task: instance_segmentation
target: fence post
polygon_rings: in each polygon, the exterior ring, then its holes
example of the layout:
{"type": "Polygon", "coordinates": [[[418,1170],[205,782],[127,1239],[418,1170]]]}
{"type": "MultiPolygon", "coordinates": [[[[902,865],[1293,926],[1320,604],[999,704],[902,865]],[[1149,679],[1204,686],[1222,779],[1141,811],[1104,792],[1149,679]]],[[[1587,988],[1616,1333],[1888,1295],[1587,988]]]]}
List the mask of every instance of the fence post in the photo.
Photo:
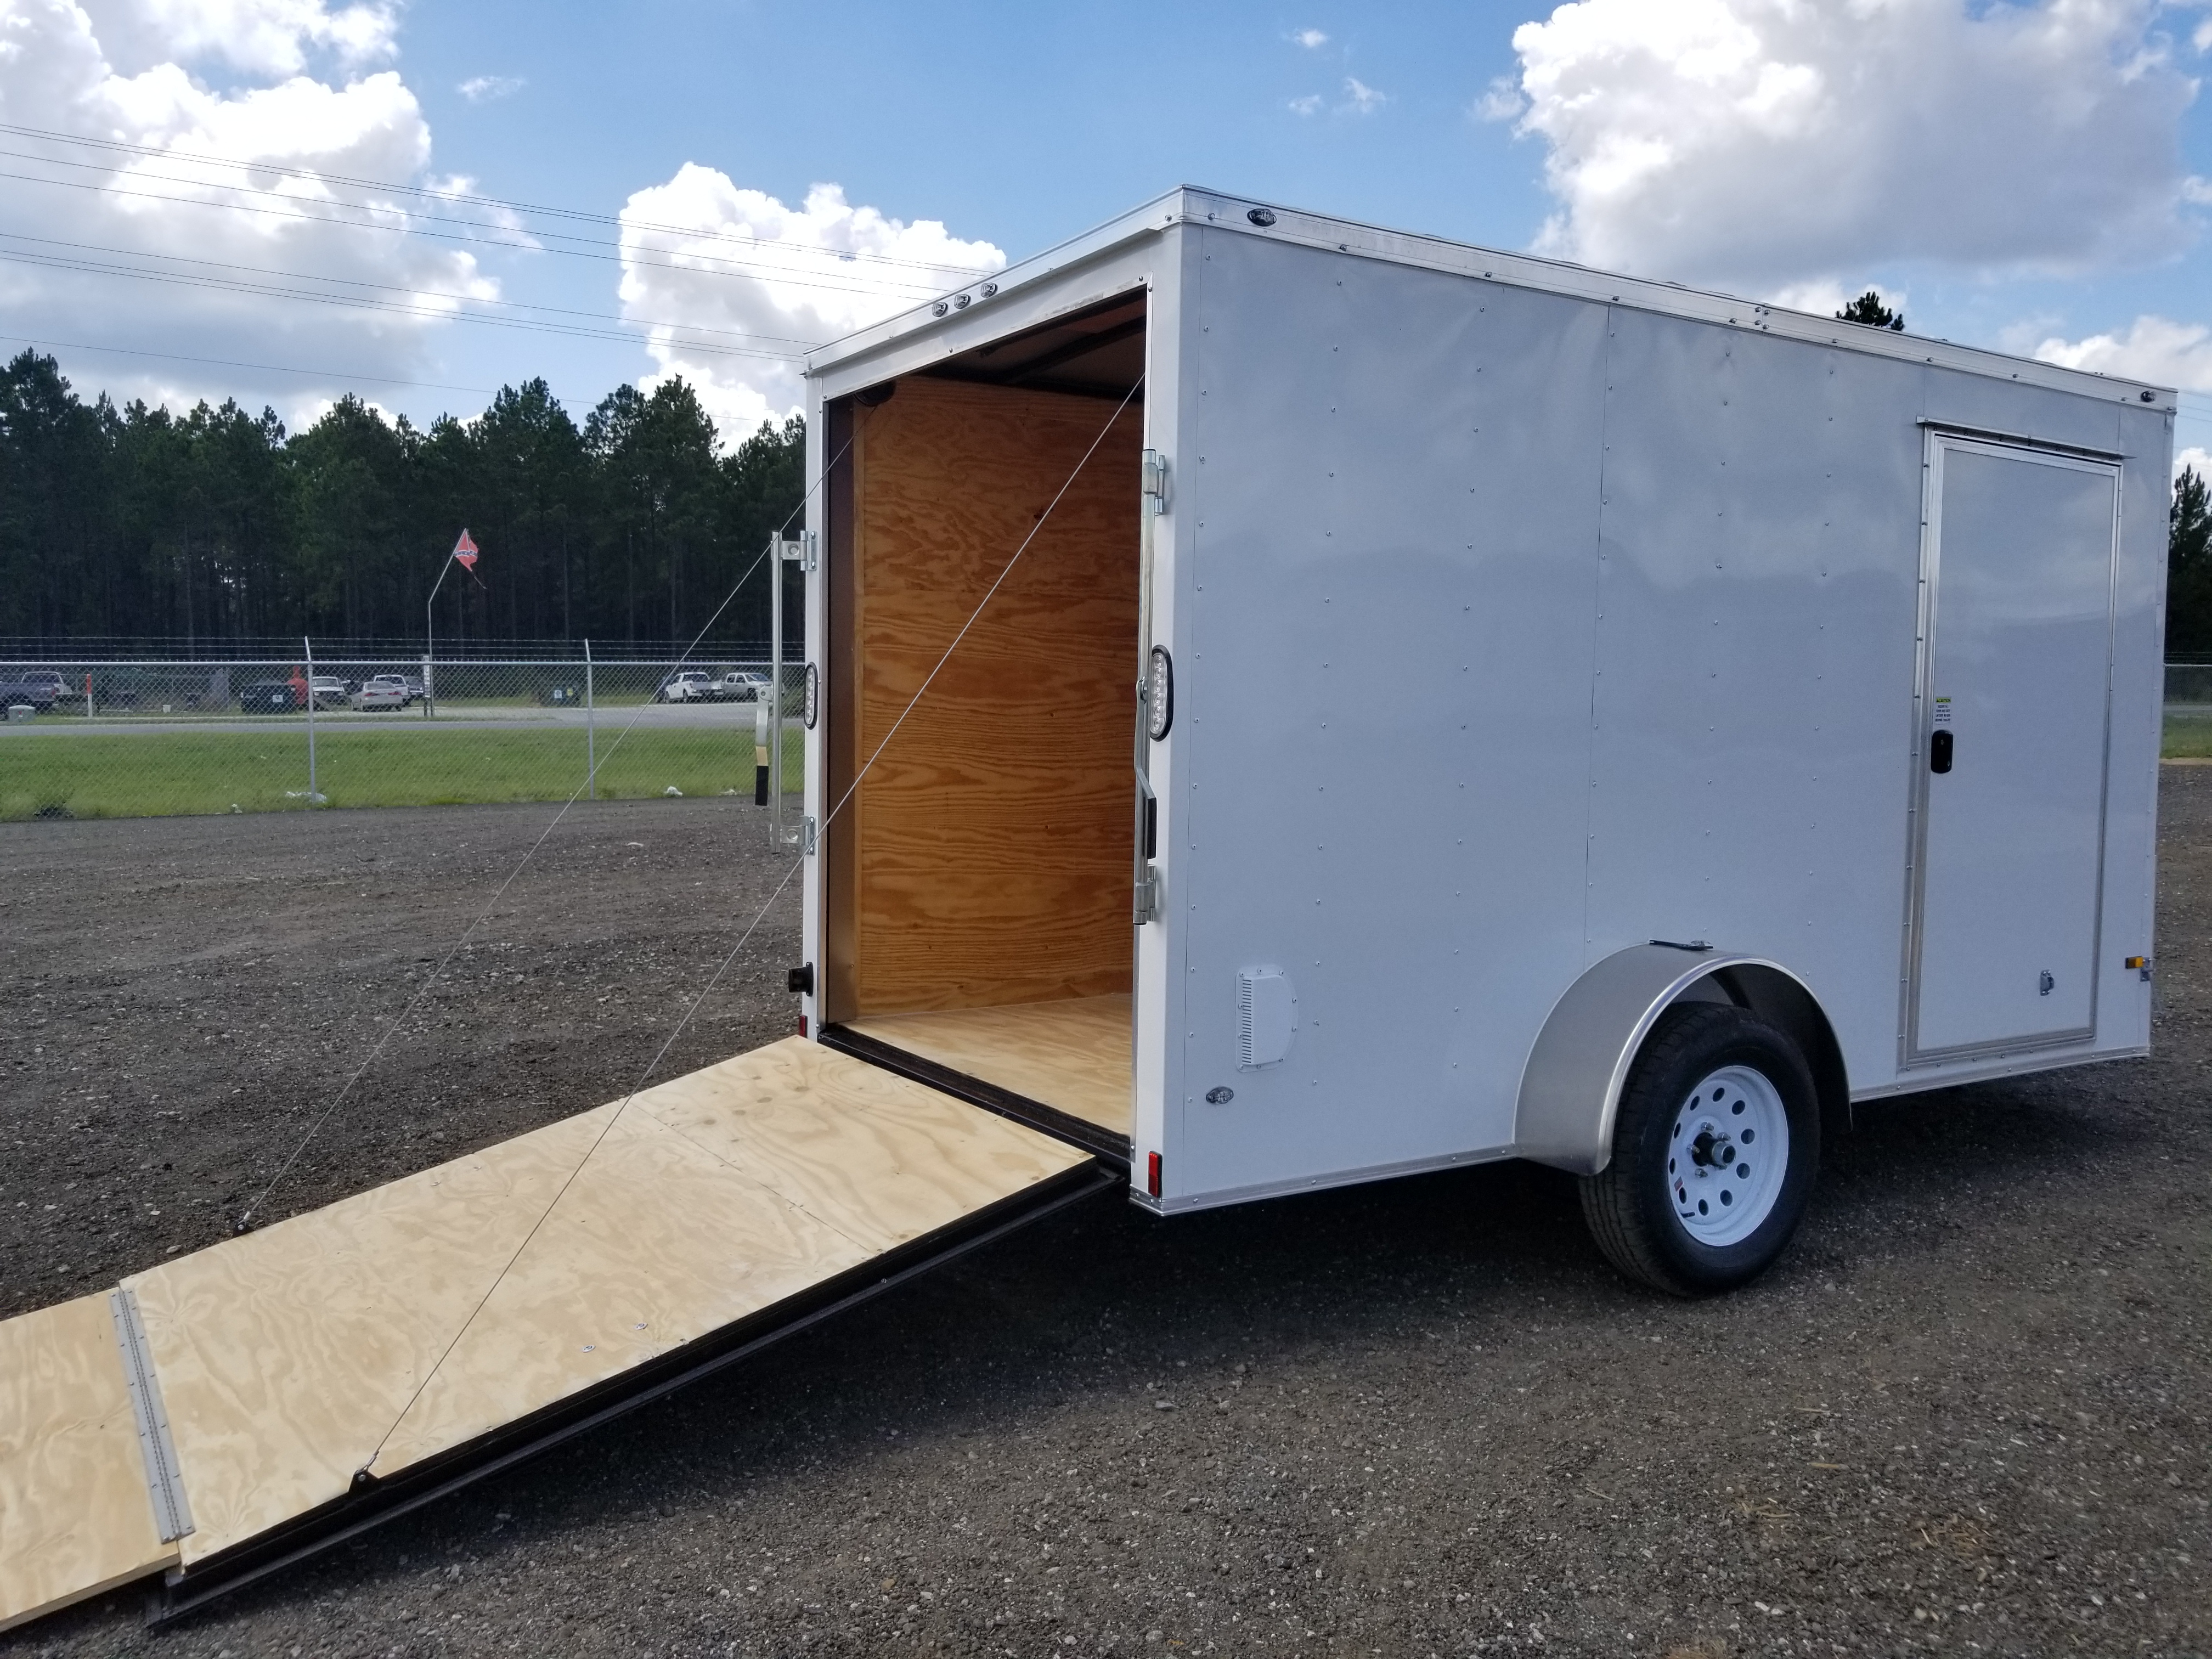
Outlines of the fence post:
{"type": "Polygon", "coordinates": [[[303,635],[303,647],[306,662],[304,672],[307,693],[308,782],[307,801],[311,810],[319,800],[317,781],[316,730],[317,698],[311,638],[303,635]]]}
{"type": "Polygon", "coordinates": [[[596,800],[595,720],[595,691],[593,665],[589,641],[587,637],[583,641],[586,675],[587,798],[596,800]]]}

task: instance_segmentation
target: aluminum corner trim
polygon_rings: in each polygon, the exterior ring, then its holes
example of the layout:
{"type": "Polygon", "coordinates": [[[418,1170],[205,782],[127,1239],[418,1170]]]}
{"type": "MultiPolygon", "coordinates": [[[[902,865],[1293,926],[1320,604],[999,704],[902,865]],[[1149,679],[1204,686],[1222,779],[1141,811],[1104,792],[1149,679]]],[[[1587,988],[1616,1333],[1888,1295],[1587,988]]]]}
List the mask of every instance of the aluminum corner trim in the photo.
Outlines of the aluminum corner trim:
{"type": "Polygon", "coordinates": [[[1610,1160],[1613,1122],[1628,1069],[1656,1019],[1690,986],[1719,969],[1747,964],[1781,969],[1766,958],[1717,950],[1692,951],[1670,945],[1644,945],[1623,949],[1590,966],[1560,999],[1548,1016],[1524,1067],[1516,1107],[1515,1154],[1582,1175],[1599,1174],[1610,1160]]]}
{"type": "Polygon", "coordinates": [[[111,1310],[146,1474],[149,1499],[161,1541],[167,1544],[193,1532],[194,1526],[149,1347],[134,1291],[120,1287],[110,1293],[111,1310]]]}

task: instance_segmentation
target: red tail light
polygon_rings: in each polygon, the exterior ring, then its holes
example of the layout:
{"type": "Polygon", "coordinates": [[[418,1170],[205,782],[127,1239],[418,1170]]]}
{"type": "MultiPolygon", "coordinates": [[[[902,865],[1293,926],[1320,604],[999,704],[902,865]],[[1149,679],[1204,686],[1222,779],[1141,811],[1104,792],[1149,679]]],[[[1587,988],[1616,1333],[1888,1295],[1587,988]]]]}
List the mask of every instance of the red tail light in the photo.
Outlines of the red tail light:
{"type": "Polygon", "coordinates": [[[1163,1182],[1162,1170],[1163,1164],[1162,1154],[1157,1151],[1147,1154],[1146,1188],[1149,1195],[1157,1199],[1162,1195],[1163,1182]]]}

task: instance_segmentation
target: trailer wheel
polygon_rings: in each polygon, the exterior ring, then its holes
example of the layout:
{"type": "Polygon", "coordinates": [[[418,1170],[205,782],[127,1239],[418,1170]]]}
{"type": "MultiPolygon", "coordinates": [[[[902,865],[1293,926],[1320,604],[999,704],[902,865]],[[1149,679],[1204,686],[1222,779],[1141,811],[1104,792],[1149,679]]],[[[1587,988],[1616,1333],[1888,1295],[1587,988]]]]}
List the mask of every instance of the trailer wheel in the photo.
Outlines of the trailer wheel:
{"type": "Polygon", "coordinates": [[[1680,1297],[1707,1294],[1738,1286],[1761,1273],[1784,1251],[1802,1218],[1817,1172],[1820,1118],[1811,1070],[1789,1036],[1740,1008],[1711,1003],[1678,1004],[1662,1014],[1634,1062],[1618,1108],[1611,1160],[1605,1170],[1580,1182],[1584,1214],[1601,1250],[1624,1274],[1680,1297]]]}

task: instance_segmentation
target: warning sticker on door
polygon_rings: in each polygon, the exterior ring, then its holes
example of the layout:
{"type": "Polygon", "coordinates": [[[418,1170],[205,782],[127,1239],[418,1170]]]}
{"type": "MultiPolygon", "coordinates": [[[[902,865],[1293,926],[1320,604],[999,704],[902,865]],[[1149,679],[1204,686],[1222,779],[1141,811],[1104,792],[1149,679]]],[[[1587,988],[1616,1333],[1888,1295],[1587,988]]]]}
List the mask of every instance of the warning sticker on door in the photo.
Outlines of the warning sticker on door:
{"type": "Polygon", "coordinates": [[[1948,726],[1951,722],[1951,707],[1952,700],[1947,697],[1939,697],[1934,700],[1933,723],[1937,726],[1948,726]]]}

